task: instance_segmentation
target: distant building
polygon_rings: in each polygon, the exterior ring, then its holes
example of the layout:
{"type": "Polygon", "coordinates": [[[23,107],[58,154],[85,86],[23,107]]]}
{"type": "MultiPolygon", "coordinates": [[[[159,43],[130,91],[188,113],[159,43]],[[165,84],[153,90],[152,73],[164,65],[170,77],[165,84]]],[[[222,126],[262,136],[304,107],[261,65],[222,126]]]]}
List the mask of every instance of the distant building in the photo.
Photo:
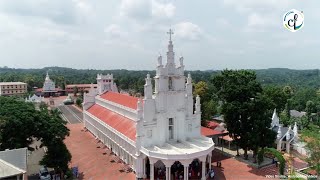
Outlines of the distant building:
{"type": "Polygon", "coordinates": [[[56,88],[55,86],[55,82],[53,82],[50,78],[48,73],[47,72],[46,77],[44,83],[43,88],[40,88],[36,89],[36,94],[39,96],[49,97],[52,96],[58,96],[62,93],[63,93],[61,89],[60,88],[56,88]]]}
{"type": "Polygon", "coordinates": [[[158,56],[158,62],[154,79],[154,86],[149,73],[145,79],[144,92],[144,97],[140,98],[118,93],[117,87],[113,81],[113,75],[97,75],[97,89],[92,88],[89,93],[84,95],[83,113],[84,125],[93,135],[103,143],[136,172],[136,178],[140,179],[145,178],[152,180],[157,179],[174,179],[183,178],[184,180],[193,179],[206,179],[206,172],[212,169],[210,165],[214,143],[212,139],[204,136],[213,136],[215,132],[208,128],[201,127],[201,109],[200,98],[198,95],[194,101],[192,91],[192,79],[190,73],[186,78],[184,70],[183,57],[179,57],[179,64],[174,61],[175,54],[173,50],[173,44],[171,40],[172,31],[169,31],[170,37],[168,48],[166,64],[162,65],[162,56],[158,56]]]}
{"type": "Polygon", "coordinates": [[[0,151],[0,179],[5,180],[13,180],[11,179],[23,180],[27,179],[26,175],[27,171],[27,148],[21,148],[19,149],[14,149],[10,150],[0,151]]]}
{"type": "Polygon", "coordinates": [[[290,153],[290,149],[297,143],[298,143],[298,130],[297,123],[295,123],[292,129],[291,125],[288,127],[284,127],[282,126],[284,125],[280,124],[280,120],[275,109],[272,118],[271,129],[275,132],[277,133],[276,142],[278,151],[285,150],[286,150],[287,153],[290,153]]]}
{"type": "Polygon", "coordinates": [[[27,102],[40,103],[44,101],[44,98],[41,96],[42,95],[38,96],[34,94],[33,96],[28,95],[30,96],[25,98],[25,102],[27,102]]]}
{"type": "Polygon", "coordinates": [[[26,93],[27,93],[27,84],[22,82],[0,82],[0,96],[9,96],[18,95],[22,95],[26,93]]]}
{"type": "Polygon", "coordinates": [[[68,84],[70,85],[66,85],[65,91],[68,93],[73,93],[74,91],[74,87],[77,87],[78,88],[78,92],[82,91],[88,93],[92,85],[95,88],[97,88],[98,85],[96,84],[68,84]]]}

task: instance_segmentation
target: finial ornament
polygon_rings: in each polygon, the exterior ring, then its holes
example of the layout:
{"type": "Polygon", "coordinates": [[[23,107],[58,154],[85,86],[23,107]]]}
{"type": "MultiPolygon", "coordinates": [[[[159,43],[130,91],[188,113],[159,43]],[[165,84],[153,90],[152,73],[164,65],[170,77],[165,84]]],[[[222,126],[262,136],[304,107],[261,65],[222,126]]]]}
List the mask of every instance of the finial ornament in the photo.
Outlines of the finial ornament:
{"type": "Polygon", "coordinates": [[[169,39],[171,42],[172,38],[171,40],[171,35],[175,33],[173,31],[170,27],[169,32],[166,33],[169,34],[169,39]]]}

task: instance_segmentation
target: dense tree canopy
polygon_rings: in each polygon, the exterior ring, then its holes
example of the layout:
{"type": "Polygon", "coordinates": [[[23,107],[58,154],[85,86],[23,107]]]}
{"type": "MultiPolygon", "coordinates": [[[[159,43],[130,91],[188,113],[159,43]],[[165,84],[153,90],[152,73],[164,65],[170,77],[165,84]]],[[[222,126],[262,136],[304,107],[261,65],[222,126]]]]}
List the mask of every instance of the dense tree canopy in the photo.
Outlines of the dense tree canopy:
{"type": "Polygon", "coordinates": [[[307,159],[307,161],[311,167],[312,168],[316,170],[318,177],[320,174],[320,133],[319,126],[315,126],[313,125],[308,128],[309,129],[304,129],[303,133],[302,134],[302,140],[307,143],[306,144],[307,151],[309,152],[309,156],[307,159]]]}
{"type": "Polygon", "coordinates": [[[271,146],[274,141],[275,135],[269,128],[271,123],[271,115],[272,109],[270,108],[272,104],[271,99],[263,95],[263,90],[260,84],[256,79],[256,74],[252,71],[241,70],[237,71],[231,70],[223,70],[221,74],[214,77],[213,82],[214,86],[218,89],[217,94],[219,98],[223,101],[222,109],[221,111],[224,116],[224,119],[229,133],[239,147],[243,148],[245,153],[244,155],[247,159],[247,151],[251,149],[254,151],[254,156],[257,152],[259,147],[271,146]],[[265,140],[266,137],[270,139],[265,140]]]}
{"type": "Polygon", "coordinates": [[[47,167],[59,168],[65,171],[65,167],[71,159],[71,155],[64,145],[63,141],[69,134],[69,129],[65,126],[66,122],[61,119],[59,115],[60,112],[56,109],[49,111],[45,104],[41,104],[38,111],[32,103],[27,103],[17,98],[0,96],[0,150],[19,148],[27,147],[31,150],[33,149],[28,146],[35,140],[40,140],[42,144],[40,145],[48,147],[48,152],[44,158],[44,162],[48,162],[47,167]],[[61,150],[64,151],[57,152],[61,150]]]}

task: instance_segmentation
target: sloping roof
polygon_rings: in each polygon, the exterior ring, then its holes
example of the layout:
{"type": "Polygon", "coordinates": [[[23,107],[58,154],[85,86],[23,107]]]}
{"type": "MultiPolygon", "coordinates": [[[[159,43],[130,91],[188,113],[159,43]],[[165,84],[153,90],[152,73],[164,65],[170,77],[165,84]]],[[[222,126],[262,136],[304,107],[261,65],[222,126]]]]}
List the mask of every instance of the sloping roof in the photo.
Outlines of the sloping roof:
{"type": "Polygon", "coordinates": [[[0,85],[26,85],[26,83],[22,82],[0,82],[0,85]]]}
{"type": "Polygon", "coordinates": [[[219,127],[219,123],[213,121],[209,121],[208,123],[208,127],[212,129],[215,129],[218,125],[219,127]]]}
{"type": "Polygon", "coordinates": [[[63,90],[59,88],[55,88],[55,91],[44,91],[43,88],[39,88],[34,91],[39,92],[52,92],[61,91],[63,90]]]}
{"type": "Polygon", "coordinates": [[[136,137],[136,125],[135,121],[132,120],[114,112],[97,104],[96,104],[92,106],[87,110],[87,111],[111,127],[130,139],[134,141],[135,141],[136,137]]]}
{"type": "Polygon", "coordinates": [[[206,136],[212,136],[216,135],[223,134],[223,133],[209,128],[201,126],[201,135],[206,136]]]}
{"type": "Polygon", "coordinates": [[[228,135],[224,135],[226,136],[218,137],[227,141],[231,141],[230,142],[234,140],[228,135]]]}
{"type": "Polygon", "coordinates": [[[296,110],[290,110],[290,116],[295,117],[301,118],[302,116],[306,115],[306,112],[300,112],[296,110]]]}
{"type": "Polygon", "coordinates": [[[86,88],[90,88],[91,86],[96,87],[97,87],[97,84],[68,84],[70,85],[66,85],[66,88],[71,88],[75,87],[75,86],[79,88],[84,88],[82,87],[86,88]]]}
{"type": "MultiPolygon", "coordinates": [[[[19,171],[18,175],[19,174],[23,173],[20,171],[26,171],[27,169],[27,148],[19,148],[21,149],[17,149],[2,151],[0,151],[0,160],[4,161],[5,162],[1,162],[0,169],[0,171],[1,171],[1,168],[6,168],[11,171],[7,171],[9,172],[14,172],[19,171]],[[16,170],[13,170],[14,169],[16,170]]],[[[2,172],[0,172],[1,176],[0,174],[0,177],[2,177],[1,175],[2,172]]],[[[6,175],[5,177],[7,177],[6,175]]]]}
{"type": "Polygon", "coordinates": [[[101,99],[102,98],[106,100],[111,101],[118,104],[125,106],[132,109],[137,109],[137,103],[139,98],[131,96],[125,94],[121,94],[116,92],[109,91],[101,95],[101,99]]]}
{"type": "Polygon", "coordinates": [[[16,176],[20,174],[23,174],[27,171],[22,170],[7,162],[1,159],[0,160],[0,178],[4,178],[9,177],[16,176]]]}

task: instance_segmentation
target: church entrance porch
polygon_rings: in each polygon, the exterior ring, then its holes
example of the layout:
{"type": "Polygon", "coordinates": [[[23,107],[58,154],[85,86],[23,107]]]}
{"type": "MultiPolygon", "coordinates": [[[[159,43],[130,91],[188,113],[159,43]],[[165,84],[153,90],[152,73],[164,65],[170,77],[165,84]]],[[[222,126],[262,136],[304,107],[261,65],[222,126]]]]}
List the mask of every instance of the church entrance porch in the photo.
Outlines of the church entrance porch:
{"type": "Polygon", "coordinates": [[[154,179],[173,180],[179,180],[198,179],[205,180],[208,172],[211,168],[211,152],[209,155],[203,156],[199,158],[176,161],[172,160],[161,160],[159,159],[146,157],[143,161],[144,164],[143,173],[145,179],[156,180],[154,179]]]}

